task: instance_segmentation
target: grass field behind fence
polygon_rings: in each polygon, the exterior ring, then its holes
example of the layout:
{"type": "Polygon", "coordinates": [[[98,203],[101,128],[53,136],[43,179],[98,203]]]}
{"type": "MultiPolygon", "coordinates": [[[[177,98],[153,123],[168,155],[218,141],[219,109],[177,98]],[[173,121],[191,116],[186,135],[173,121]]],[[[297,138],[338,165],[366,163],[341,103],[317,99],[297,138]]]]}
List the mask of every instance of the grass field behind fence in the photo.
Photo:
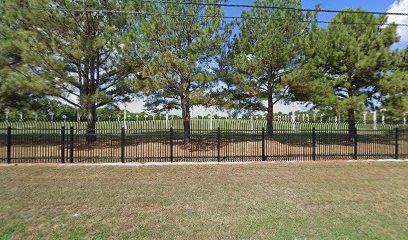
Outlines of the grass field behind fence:
{"type": "Polygon", "coordinates": [[[239,165],[197,166],[97,167],[73,166],[0,166],[0,239],[226,239],[406,239],[408,235],[408,177],[408,162],[314,162],[310,163],[279,163],[239,165]]]}

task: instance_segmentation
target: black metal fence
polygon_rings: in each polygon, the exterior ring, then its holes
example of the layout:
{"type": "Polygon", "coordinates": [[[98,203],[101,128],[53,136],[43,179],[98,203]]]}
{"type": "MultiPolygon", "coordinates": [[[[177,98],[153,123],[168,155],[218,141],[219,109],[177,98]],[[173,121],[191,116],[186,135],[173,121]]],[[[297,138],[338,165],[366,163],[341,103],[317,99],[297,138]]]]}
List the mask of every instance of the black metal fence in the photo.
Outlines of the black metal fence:
{"type": "Polygon", "coordinates": [[[0,163],[98,163],[121,162],[192,162],[216,161],[220,162],[231,161],[265,161],[316,160],[363,159],[371,159],[408,158],[408,129],[402,129],[372,130],[356,129],[351,136],[347,130],[329,129],[292,130],[284,129],[276,129],[269,133],[263,129],[253,130],[199,130],[191,131],[189,144],[185,144],[183,139],[184,135],[182,129],[157,130],[149,129],[96,129],[96,141],[92,142],[87,141],[87,129],[64,128],[22,129],[10,127],[6,129],[0,129],[0,163]]]}

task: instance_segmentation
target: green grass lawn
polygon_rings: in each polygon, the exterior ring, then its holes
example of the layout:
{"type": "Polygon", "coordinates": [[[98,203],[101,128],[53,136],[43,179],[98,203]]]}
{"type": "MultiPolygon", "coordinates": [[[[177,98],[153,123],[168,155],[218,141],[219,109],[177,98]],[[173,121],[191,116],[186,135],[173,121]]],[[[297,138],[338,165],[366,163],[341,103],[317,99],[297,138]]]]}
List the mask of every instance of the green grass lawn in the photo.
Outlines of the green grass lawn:
{"type": "Polygon", "coordinates": [[[108,167],[64,166],[0,166],[0,239],[189,239],[375,239],[408,239],[408,162],[317,162],[299,163],[258,163],[245,165],[108,167]]]}

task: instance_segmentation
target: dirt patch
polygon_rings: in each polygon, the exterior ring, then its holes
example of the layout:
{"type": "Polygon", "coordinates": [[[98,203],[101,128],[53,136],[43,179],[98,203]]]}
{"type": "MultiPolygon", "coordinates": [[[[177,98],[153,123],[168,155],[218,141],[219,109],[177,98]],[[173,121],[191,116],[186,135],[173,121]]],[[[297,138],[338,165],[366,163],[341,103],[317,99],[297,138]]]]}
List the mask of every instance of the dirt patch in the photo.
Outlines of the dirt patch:
{"type": "MultiPolygon", "coordinates": [[[[218,161],[218,143],[194,142],[190,144],[183,144],[182,141],[174,141],[172,146],[169,142],[150,142],[138,143],[134,141],[125,144],[124,151],[124,157],[127,162],[131,161],[138,162],[167,162],[171,160],[171,156],[173,156],[173,161],[218,161]]],[[[122,154],[120,142],[116,141],[100,141],[90,144],[86,143],[76,144],[73,151],[73,157],[75,162],[116,162],[121,160],[122,154]]],[[[60,145],[56,145],[36,144],[34,143],[30,145],[13,145],[11,151],[11,157],[14,162],[60,162],[62,151],[60,145]]],[[[262,160],[262,141],[251,141],[229,142],[223,141],[220,145],[219,153],[220,161],[257,161],[262,160]]],[[[271,140],[266,140],[264,144],[265,148],[264,153],[268,160],[312,160],[313,156],[313,145],[306,141],[304,145],[294,145],[271,140]]],[[[334,144],[330,145],[316,144],[316,155],[318,159],[352,159],[354,155],[354,145],[346,144],[334,144]]],[[[358,143],[357,147],[357,151],[359,158],[387,157],[392,158],[395,154],[395,145],[376,143],[358,143]]],[[[399,154],[403,155],[408,154],[407,148],[408,142],[400,142],[399,154]]],[[[0,159],[5,162],[7,155],[7,150],[5,144],[0,147],[0,159]]],[[[71,154],[68,144],[64,152],[67,163],[72,155],[71,154]]]]}

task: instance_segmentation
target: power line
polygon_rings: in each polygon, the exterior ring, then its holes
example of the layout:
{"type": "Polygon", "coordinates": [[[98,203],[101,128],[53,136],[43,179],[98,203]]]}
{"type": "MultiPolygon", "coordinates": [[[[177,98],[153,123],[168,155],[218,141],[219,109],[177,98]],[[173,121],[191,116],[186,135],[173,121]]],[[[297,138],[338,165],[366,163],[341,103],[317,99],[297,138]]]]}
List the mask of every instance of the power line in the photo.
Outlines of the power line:
{"type": "Polygon", "coordinates": [[[0,6],[0,8],[7,9],[17,10],[21,9],[35,11],[51,11],[70,12],[93,13],[111,13],[118,14],[116,13],[125,14],[133,14],[151,16],[163,16],[186,17],[213,18],[232,19],[260,20],[267,21],[271,20],[274,21],[292,21],[308,23],[332,24],[353,25],[363,25],[384,26],[388,26],[393,25],[401,27],[408,27],[408,24],[390,23],[382,23],[358,22],[349,22],[331,21],[311,20],[307,20],[284,18],[271,18],[251,17],[231,16],[209,15],[180,14],[162,13],[144,12],[138,11],[118,10],[96,9],[80,9],[58,8],[43,8],[21,7],[12,7],[0,6]]]}
{"type": "Polygon", "coordinates": [[[291,7],[269,6],[254,5],[244,4],[239,4],[217,3],[204,3],[184,2],[156,0],[140,0],[137,2],[152,3],[174,4],[185,5],[210,6],[230,7],[247,8],[271,9],[290,10],[304,12],[308,12],[331,13],[338,13],[361,14],[366,14],[383,15],[406,16],[408,16],[408,13],[388,12],[365,11],[357,11],[343,10],[323,9],[319,9],[297,8],[291,7]]]}

